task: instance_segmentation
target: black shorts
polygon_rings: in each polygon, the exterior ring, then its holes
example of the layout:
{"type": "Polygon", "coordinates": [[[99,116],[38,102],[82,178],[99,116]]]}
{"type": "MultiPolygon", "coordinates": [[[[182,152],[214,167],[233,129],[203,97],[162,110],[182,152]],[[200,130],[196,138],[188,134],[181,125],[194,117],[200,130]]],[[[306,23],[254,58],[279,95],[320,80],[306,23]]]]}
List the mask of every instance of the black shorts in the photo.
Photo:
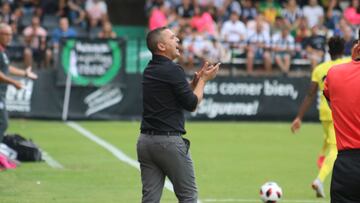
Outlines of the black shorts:
{"type": "Polygon", "coordinates": [[[331,187],[331,203],[360,203],[360,149],[353,150],[349,150],[339,151],[337,158],[335,162],[332,176],[331,187]]]}

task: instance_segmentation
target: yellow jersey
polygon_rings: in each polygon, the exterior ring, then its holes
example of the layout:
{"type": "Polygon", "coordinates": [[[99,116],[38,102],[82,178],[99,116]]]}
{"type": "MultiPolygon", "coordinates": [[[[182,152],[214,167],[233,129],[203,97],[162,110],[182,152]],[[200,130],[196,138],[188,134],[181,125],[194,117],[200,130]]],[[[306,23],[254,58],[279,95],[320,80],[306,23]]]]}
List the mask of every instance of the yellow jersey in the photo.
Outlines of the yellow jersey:
{"type": "Polygon", "coordinates": [[[332,120],[332,116],[331,111],[325,98],[322,92],[323,92],[324,88],[324,80],[329,70],[332,66],[344,63],[350,62],[352,58],[348,57],[346,58],[342,58],[325,62],[322,63],[315,67],[315,68],[312,73],[311,80],[313,82],[314,82],[318,83],[318,87],[321,95],[319,109],[319,119],[322,121],[330,121],[332,120]]]}

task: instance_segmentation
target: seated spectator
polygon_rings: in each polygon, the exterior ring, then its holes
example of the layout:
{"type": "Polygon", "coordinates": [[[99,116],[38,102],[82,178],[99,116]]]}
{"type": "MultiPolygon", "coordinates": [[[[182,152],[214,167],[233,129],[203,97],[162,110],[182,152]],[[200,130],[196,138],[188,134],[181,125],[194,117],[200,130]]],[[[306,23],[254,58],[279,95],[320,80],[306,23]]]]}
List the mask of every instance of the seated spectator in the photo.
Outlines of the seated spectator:
{"type": "Polygon", "coordinates": [[[272,63],[270,49],[270,33],[266,31],[263,30],[263,25],[259,20],[256,24],[256,31],[248,34],[247,43],[248,44],[247,49],[247,71],[248,75],[253,73],[254,59],[259,59],[264,61],[265,70],[269,73],[271,72],[272,67],[272,63]]]}
{"type": "Polygon", "coordinates": [[[281,32],[273,35],[272,40],[272,49],[274,54],[275,62],[279,67],[282,72],[286,75],[288,75],[290,68],[291,62],[291,58],[294,53],[295,47],[295,42],[294,38],[290,35],[290,31],[288,27],[284,25],[282,28],[281,32]]]}
{"type": "Polygon", "coordinates": [[[12,16],[10,4],[8,2],[4,2],[1,7],[0,13],[1,17],[1,22],[3,23],[10,24],[12,21],[12,16]]]}
{"type": "Polygon", "coordinates": [[[327,6],[326,13],[326,19],[325,23],[326,27],[332,30],[334,30],[339,23],[340,20],[342,16],[342,12],[343,13],[341,8],[339,5],[339,1],[337,0],[329,0],[329,2],[327,6]]]}
{"type": "Polygon", "coordinates": [[[212,17],[209,12],[207,12],[206,8],[203,8],[195,7],[195,14],[191,20],[190,23],[191,27],[196,29],[198,31],[196,32],[205,33],[209,35],[215,36],[217,35],[214,21],[212,17]]]}
{"type": "Polygon", "coordinates": [[[66,0],[68,1],[64,2],[64,5],[61,5],[60,12],[60,16],[68,18],[71,25],[80,26],[84,28],[86,27],[86,23],[85,21],[86,17],[86,13],[83,8],[84,8],[83,1],[81,0],[66,0]]]}
{"type": "Polygon", "coordinates": [[[265,21],[263,14],[258,14],[260,15],[256,16],[254,20],[252,20],[248,21],[246,25],[248,34],[249,33],[253,33],[256,32],[257,23],[262,25],[262,30],[265,32],[270,33],[271,29],[270,31],[271,28],[269,23],[265,21]]]}
{"type": "Polygon", "coordinates": [[[310,61],[312,70],[318,64],[323,61],[324,56],[325,52],[326,39],[325,36],[319,34],[319,30],[318,26],[313,26],[311,30],[311,36],[305,40],[307,55],[307,56],[310,61]]]}
{"type": "Polygon", "coordinates": [[[217,15],[218,19],[216,20],[221,24],[226,21],[229,20],[230,16],[232,12],[237,12],[240,16],[241,12],[241,6],[239,2],[235,0],[224,0],[220,5],[220,1],[218,4],[219,4],[217,15]]]}
{"type": "Polygon", "coordinates": [[[360,25],[360,0],[352,0],[350,5],[349,7],[345,9],[344,14],[345,19],[353,26],[355,26],[360,25]]]}
{"type": "Polygon", "coordinates": [[[303,13],[304,15],[307,19],[309,27],[311,28],[316,25],[320,25],[323,24],[324,20],[324,12],[323,7],[322,7],[319,5],[317,0],[309,0],[309,5],[304,6],[303,9],[303,13]]]}
{"type": "Polygon", "coordinates": [[[116,33],[112,30],[112,24],[108,21],[103,23],[102,30],[98,33],[98,37],[104,39],[112,39],[117,37],[116,33]]]}
{"type": "Polygon", "coordinates": [[[87,0],[86,2],[85,9],[89,22],[89,26],[90,28],[99,26],[103,22],[106,20],[108,20],[107,5],[103,0],[87,0]]]}
{"type": "Polygon", "coordinates": [[[52,34],[51,41],[53,45],[54,49],[58,50],[60,41],[62,38],[72,37],[76,37],[77,35],[76,31],[73,28],[69,27],[69,22],[67,18],[66,17],[62,17],[59,21],[59,27],[54,30],[52,34]]]}
{"type": "Polygon", "coordinates": [[[245,23],[246,23],[250,20],[256,19],[255,18],[258,14],[257,15],[257,11],[254,5],[252,0],[242,0],[242,5],[241,16],[241,20],[245,23]]]}
{"type": "Polygon", "coordinates": [[[179,19],[178,20],[180,25],[182,25],[189,24],[190,20],[194,15],[194,6],[191,0],[182,0],[181,4],[177,6],[176,6],[175,10],[179,19]]]}
{"type": "Polygon", "coordinates": [[[343,37],[345,42],[344,47],[344,55],[347,56],[351,56],[351,50],[353,46],[353,42],[355,39],[354,35],[352,34],[354,33],[351,27],[350,26],[346,26],[346,28],[344,28],[344,30],[343,37]]]}
{"type": "Polygon", "coordinates": [[[272,25],[273,24],[274,24],[276,16],[280,16],[281,14],[281,5],[277,2],[272,1],[274,0],[265,0],[260,3],[259,10],[264,16],[266,21],[272,25]]]}
{"type": "MultiPolygon", "coordinates": [[[[24,62],[26,66],[26,67],[33,66],[33,58],[35,58],[39,63],[43,60],[45,52],[46,47],[46,43],[47,31],[43,28],[40,25],[40,18],[36,16],[35,15],[32,19],[31,25],[25,28],[23,32],[24,37],[25,41],[24,58],[24,62]]],[[[45,67],[49,66],[49,56],[48,56],[46,57],[45,58],[45,67]]]]}
{"type": "Polygon", "coordinates": [[[290,30],[296,30],[299,25],[300,19],[302,16],[303,18],[303,13],[302,11],[297,4],[296,0],[287,0],[289,1],[285,4],[285,8],[283,9],[281,14],[284,19],[286,22],[286,24],[290,26],[290,30]]]}
{"type": "Polygon", "coordinates": [[[247,32],[245,25],[239,20],[239,16],[237,12],[232,12],[230,19],[224,23],[221,29],[221,38],[226,45],[226,47],[235,48],[240,48],[245,45],[245,41],[247,32]]]}
{"type": "Polygon", "coordinates": [[[162,3],[152,9],[150,13],[149,22],[149,29],[150,31],[160,27],[167,26],[168,24],[167,16],[166,15],[166,11],[167,9],[164,3],[162,3]]]}

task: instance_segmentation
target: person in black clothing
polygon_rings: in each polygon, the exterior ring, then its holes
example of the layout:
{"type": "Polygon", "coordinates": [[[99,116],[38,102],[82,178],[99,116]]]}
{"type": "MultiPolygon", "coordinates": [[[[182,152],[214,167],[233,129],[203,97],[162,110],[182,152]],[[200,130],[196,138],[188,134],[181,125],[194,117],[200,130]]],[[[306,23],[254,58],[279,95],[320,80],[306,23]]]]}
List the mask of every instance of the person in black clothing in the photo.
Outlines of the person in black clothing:
{"type": "Polygon", "coordinates": [[[220,64],[213,65],[205,64],[190,83],[186,80],[184,71],[182,67],[171,61],[180,56],[179,47],[179,40],[173,32],[166,27],[162,27],[149,32],[147,36],[147,45],[153,56],[151,60],[144,71],[142,84],[143,88],[143,110],[141,126],[141,132],[137,144],[137,154],[140,164],[142,184],[142,203],[159,203],[161,197],[166,175],[174,185],[174,191],[179,201],[183,203],[192,203],[197,202],[197,188],[195,183],[195,179],[193,166],[189,151],[190,141],[182,137],[186,132],[184,128],[184,117],[183,110],[191,111],[195,111],[203,97],[203,93],[206,82],[216,77],[220,64]]]}
{"type": "Polygon", "coordinates": [[[0,143],[1,143],[5,132],[8,126],[8,117],[6,109],[5,98],[7,89],[7,85],[10,84],[14,86],[15,88],[19,89],[23,88],[23,84],[20,82],[8,76],[9,73],[17,76],[30,78],[31,79],[37,79],[37,74],[33,73],[31,67],[29,67],[25,70],[22,70],[10,65],[9,64],[9,60],[5,52],[5,47],[11,42],[12,38],[12,30],[10,26],[6,24],[2,23],[0,26],[0,143]]]}

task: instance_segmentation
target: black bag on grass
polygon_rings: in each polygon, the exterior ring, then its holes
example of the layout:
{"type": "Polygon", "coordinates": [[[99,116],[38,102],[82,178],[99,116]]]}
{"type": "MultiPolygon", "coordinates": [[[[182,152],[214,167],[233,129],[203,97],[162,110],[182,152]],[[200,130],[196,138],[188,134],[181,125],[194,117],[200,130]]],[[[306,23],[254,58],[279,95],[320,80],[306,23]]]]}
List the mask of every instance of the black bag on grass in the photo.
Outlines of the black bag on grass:
{"type": "Polygon", "coordinates": [[[5,136],[4,135],[3,142],[18,153],[17,158],[20,161],[41,161],[42,159],[42,154],[38,146],[30,140],[28,140],[20,135],[18,134],[9,134],[5,136]]]}

